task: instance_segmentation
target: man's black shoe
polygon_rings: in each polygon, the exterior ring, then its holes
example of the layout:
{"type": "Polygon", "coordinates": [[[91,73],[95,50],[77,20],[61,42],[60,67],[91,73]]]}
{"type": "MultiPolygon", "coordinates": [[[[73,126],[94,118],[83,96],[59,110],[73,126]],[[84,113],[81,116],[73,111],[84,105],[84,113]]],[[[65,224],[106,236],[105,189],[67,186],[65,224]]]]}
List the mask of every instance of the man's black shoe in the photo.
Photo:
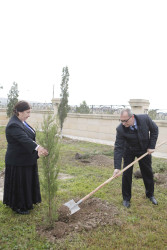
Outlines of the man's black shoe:
{"type": "Polygon", "coordinates": [[[129,208],[130,206],[130,201],[124,200],[123,201],[123,206],[129,208]]]}
{"type": "Polygon", "coordinates": [[[154,196],[153,196],[149,198],[151,202],[155,205],[158,205],[158,203],[154,196]]]}

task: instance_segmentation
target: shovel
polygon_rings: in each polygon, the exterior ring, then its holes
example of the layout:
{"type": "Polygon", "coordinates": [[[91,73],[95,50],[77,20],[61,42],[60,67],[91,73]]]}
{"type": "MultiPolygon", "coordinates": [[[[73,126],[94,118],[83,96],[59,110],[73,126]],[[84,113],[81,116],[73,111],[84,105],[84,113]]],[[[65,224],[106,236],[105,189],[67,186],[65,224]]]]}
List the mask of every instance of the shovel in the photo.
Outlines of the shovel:
{"type": "MultiPolygon", "coordinates": [[[[110,182],[114,179],[121,175],[121,174],[137,162],[144,157],[150,153],[147,152],[145,153],[131,163],[123,169],[117,174],[116,175],[111,177],[95,189],[84,197],[77,202],[76,203],[73,199],[64,204],[64,205],[68,207],[71,213],[71,215],[75,213],[80,210],[80,207],[78,205],[82,203],[82,202],[86,200],[92,195],[105,185],[110,182]]],[[[162,145],[167,142],[166,140],[165,142],[163,142],[156,147],[156,148],[161,146],[162,145]]]]}

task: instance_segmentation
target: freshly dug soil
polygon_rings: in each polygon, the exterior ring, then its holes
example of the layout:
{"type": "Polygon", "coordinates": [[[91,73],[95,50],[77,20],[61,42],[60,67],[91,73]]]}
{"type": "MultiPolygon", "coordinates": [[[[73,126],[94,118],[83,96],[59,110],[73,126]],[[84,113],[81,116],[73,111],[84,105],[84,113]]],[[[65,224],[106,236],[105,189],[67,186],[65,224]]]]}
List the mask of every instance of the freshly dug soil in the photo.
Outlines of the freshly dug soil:
{"type": "Polygon", "coordinates": [[[119,214],[118,209],[112,204],[102,200],[98,198],[91,198],[79,205],[80,209],[80,210],[72,215],[69,214],[69,210],[66,206],[62,206],[59,211],[59,217],[57,222],[55,222],[53,227],[49,229],[44,227],[39,227],[37,230],[40,235],[45,237],[52,242],[55,242],[57,239],[64,238],[68,235],[83,231],[89,231],[94,229],[98,227],[99,226],[112,225],[116,224],[117,225],[122,225],[122,223],[118,216],[119,214]]]}
{"type": "Polygon", "coordinates": [[[167,171],[163,173],[158,173],[154,174],[154,178],[157,185],[158,184],[164,187],[165,188],[167,188],[167,171]]]}
{"type": "MultiPolygon", "coordinates": [[[[95,166],[111,167],[113,167],[113,159],[110,158],[110,157],[103,155],[93,155],[85,159],[82,158],[78,158],[77,161],[81,164],[85,164],[95,166]]],[[[76,155],[75,158],[76,160],[76,155]]]]}

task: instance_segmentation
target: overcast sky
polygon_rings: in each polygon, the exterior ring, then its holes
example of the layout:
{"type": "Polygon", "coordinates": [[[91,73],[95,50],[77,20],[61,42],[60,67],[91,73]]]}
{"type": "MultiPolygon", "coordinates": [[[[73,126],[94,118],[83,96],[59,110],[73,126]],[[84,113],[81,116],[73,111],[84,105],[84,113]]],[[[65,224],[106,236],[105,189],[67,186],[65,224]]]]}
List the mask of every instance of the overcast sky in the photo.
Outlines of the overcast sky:
{"type": "Polygon", "coordinates": [[[134,0],[47,0],[0,0],[0,85],[3,85],[3,90],[0,90],[0,97],[6,97],[14,81],[18,83],[19,93],[19,98],[31,101],[47,102],[51,102],[53,91],[53,84],[55,89],[54,93],[55,97],[59,97],[60,91],[61,76],[63,67],[68,66],[70,75],[69,86],[69,104],[74,105],[78,105],[84,100],[90,105],[113,105],[128,104],[129,99],[146,99],[150,101],[150,108],[162,108],[167,109],[167,93],[166,89],[167,83],[167,0],[142,0],[138,1],[134,0]]]}

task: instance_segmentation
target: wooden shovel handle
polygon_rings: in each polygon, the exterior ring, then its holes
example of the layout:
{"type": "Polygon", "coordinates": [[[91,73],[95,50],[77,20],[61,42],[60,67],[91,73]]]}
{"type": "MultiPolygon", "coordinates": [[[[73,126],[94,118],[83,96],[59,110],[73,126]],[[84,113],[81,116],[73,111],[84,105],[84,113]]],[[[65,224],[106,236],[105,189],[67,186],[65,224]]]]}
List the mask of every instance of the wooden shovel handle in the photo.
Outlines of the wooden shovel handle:
{"type": "MultiPolygon", "coordinates": [[[[123,169],[117,174],[116,175],[111,177],[95,189],[83,198],[80,200],[78,204],[86,200],[87,199],[101,188],[108,183],[114,179],[119,176],[125,171],[141,159],[145,157],[145,156],[150,153],[147,152],[145,153],[131,163],[123,169]]],[[[158,145],[157,145],[156,149],[157,148],[166,143],[167,141],[165,141],[163,142],[158,145]]]]}

